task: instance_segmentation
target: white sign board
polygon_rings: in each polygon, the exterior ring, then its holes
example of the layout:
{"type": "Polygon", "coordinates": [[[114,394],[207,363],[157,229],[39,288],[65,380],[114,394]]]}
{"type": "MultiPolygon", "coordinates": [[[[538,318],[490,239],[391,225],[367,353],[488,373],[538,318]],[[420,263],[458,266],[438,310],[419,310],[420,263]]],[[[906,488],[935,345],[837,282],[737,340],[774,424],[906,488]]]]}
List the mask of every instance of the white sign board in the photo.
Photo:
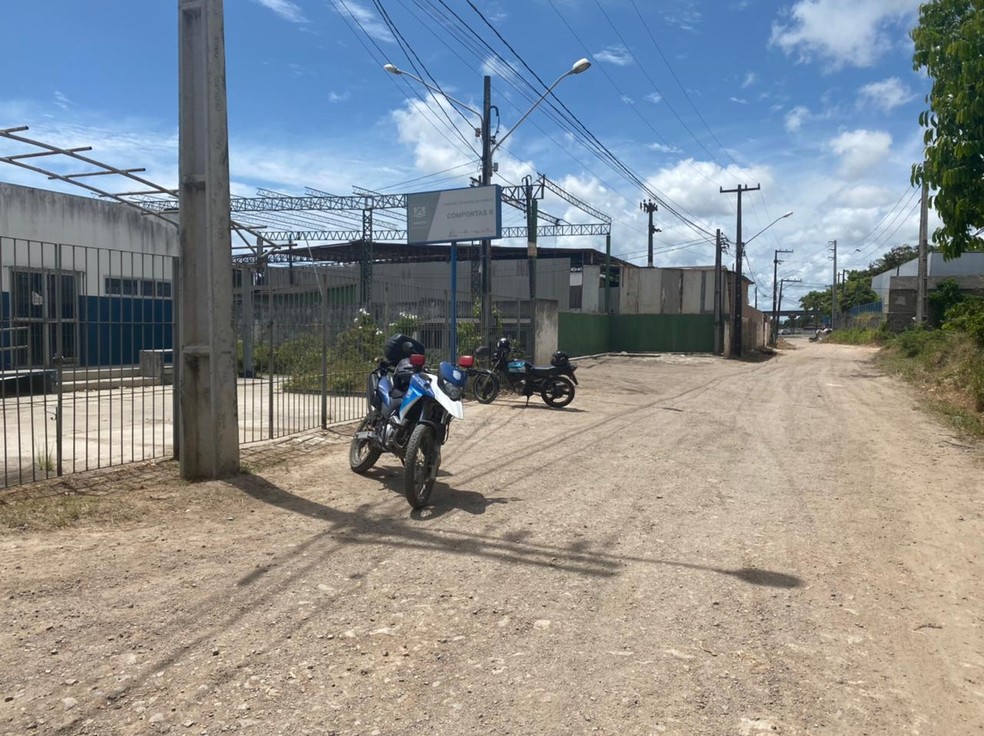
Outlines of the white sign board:
{"type": "Polygon", "coordinates": [[[407,194],[407,219],[408,245],[419,245],[485,239],[497,239],[501,237],[501,187],[497,185],[411,194],[407,194]]]}

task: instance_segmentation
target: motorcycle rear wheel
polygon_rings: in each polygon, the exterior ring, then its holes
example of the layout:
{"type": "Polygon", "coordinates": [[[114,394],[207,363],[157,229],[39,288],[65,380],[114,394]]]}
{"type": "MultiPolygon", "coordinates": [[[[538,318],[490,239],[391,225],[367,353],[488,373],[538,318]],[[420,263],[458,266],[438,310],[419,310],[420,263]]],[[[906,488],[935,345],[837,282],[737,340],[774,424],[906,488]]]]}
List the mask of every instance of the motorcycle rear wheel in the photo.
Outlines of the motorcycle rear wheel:
{"type": "MultiPolygon", "coordinates": [[[[350,443],[350,466],[353,471],[360,474],[364,473],[376,463],[382,452],[381,448],[369,439],[361,439],[355,436],[350,443]]],[[[362,421],[356,431],[357,433],[371,430],[375,419],[375,411],[370,411],[362,421]]]]}
{"type": "Polygon", "coordinates": [[[407,500],[414,509],[421,509],[427,506],[440,462],[440,451],[433,428],[425,424],[418,424],[414,429],[408,442],[404,462],[404,489],[407,500]]]}
{"type": "Polygon", "coordinates": [[[472,383],[472,390],[474,398],[479,402],[485,404],[492,403],[497,397],[500,390],[500,384],[498,379],[494,373],[484,371],[477,374],[472,383]]]}
{"type": "Polygon", "coordinates": [[[547,379],[540,393],[541,397],[546,404],[553,408],[562,408],[568,405],[573,401],[575,393],[575,387],[572,381],[566,377],[562,376],[556,376],[547,379]]]}

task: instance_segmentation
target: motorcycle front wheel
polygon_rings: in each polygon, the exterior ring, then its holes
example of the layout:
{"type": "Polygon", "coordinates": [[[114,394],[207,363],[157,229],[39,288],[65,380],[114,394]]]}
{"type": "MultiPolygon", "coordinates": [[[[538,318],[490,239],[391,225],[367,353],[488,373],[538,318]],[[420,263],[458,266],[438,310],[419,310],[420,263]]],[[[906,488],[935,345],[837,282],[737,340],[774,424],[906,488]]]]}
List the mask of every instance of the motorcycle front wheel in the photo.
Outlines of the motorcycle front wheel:
{"type": "Polygon", "coordinates": [[[414,509],[424,508],[429,500],[439,464],[440,454],[433,428],[425,424],[418,424],[414,429],[408,442],[404,462],[404,489],[407,500],[414,509]]]}
{"type": "Polygon", "coordinates": [[[360,474],[364,473],[376,463],[380,456],[382,451],[380,447],[369,439],[361,439],[357,436],[359,432],[364,432],[372,429],[375,418],[375,411],[370,411],[362,421],[356,431],[356,435],[352,440],[350,446],[350,466],[353,471],[360,474]]]}
{"type": "Polygon", "coordinates": [[[494,373],[484,371],[477,374],[474,379],[472,385],[472,390],[474,398],[479,402],[484,404],[488,404],[494,401],[500,390],[499,380],[494,373]]]}
{"type": "Polygon", "coordinates": [[[540,393],[542,400],[549,406],[553,408],[561,408],[570,404],[574,397],[575,393],[575,387],[572,381],[566,377],[562,376],[556,376],[547,379],[540,393]]]}

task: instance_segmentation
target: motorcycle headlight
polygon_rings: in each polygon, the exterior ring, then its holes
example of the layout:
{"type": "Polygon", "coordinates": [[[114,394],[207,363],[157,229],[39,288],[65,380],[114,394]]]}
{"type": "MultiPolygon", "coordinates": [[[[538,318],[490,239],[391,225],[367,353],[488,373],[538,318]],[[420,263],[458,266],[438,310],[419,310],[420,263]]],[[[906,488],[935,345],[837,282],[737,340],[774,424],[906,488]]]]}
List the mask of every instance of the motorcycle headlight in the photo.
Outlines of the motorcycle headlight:
{"type": "Polygon", "coordinates": [[[457,401],[461,399],[463,392],[463,386],[458,386],[442,378],[439,381],[439,386],[450,399],[457,401]]]}

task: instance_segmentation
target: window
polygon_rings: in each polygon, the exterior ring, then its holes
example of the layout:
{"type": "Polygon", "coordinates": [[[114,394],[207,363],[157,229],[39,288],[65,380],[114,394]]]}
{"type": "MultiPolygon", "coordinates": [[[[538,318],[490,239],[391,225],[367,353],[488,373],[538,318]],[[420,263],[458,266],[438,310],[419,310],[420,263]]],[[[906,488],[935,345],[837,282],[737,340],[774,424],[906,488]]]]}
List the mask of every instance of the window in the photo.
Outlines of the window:
{"type": "Polygon", "coordinates": [[[158,281],[150,279],[142,279],[105,277],[105,294],[114,295],[170,298],[172,293],[172,286],[170,281],[158,281]]]}

